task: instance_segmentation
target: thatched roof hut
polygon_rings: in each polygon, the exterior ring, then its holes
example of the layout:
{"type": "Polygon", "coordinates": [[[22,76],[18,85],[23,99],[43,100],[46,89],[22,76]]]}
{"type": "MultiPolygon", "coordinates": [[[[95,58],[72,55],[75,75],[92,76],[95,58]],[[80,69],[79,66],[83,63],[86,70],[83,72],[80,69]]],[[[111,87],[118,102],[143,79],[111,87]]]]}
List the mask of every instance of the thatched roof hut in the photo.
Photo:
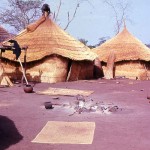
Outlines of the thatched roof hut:
{"type": "Polygon", "coordinates": [[[4,28],[0,26],[0,43],[7,39],[11,37],[11,36],[4,28]]]}
{"type": "MultiPolygon", "coordinates": [[[[96,53],[104,64],[106,64],[111,51],[113,51],[115,55],[115,76],[125,76],[129,78],[140,78],[147,79],[149,75],[150,78],[149,70],[150,72],[150,49],[147,47],[139,40],[130,33],[125,26],[122,32],[121,32],[117,35],[111,39],[107,41],[98,47],[94,48],[92,51],[96,53]]],[[[103,67],[105,71],[105,67],[103,65],[103,67]]]]}
{"type": "MultiPolygon", "coordinates": [[[[26,58],[27,60],[27,69],[28,79],[30,78],[37,81],[44,82],[51,82],[49,83],[70,80],[85,79],[93,77],[93,62],[97,55],[89,50],[90,49],[67,33],[56,24],[47,15],[43,15],[41,18],[34,23],[30,25],[24,30],[15,37],[15,39],[21,47],[28,46],[26,58]],[[77,73],[75,77],[72,73],[75,68],[79,71],[77,73]]],[[[14,58],[12,52],[8,51],[3,54],[3,58],[11,60],[14,58]]],[[[24,53],[22,53],[20,57],[21,61],[24,62],[24,53]]]]}

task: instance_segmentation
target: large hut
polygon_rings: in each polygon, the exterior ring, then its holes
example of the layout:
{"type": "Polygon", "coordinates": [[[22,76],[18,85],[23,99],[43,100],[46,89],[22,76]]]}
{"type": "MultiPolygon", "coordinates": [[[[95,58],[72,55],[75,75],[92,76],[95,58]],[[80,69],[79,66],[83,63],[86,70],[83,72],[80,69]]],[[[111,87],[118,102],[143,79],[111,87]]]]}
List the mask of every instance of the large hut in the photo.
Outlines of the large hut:
{"type": "Polygon", "coordinates": [[[106,71],[106,67],[108,59],[108,58],[112,51],[113,51],[114,55],[115,55],[114,72],[114,76],[122,76],[128,78],[135,79],[139,79],[143,80],[146,79],[150,79],[150,49],[147,47],[139,40],[135,37],[127,30],[126,26],[125,25],[123,31],[111,39],[107,41],[101,45],[91,50],[94,52],[98,55],[102,62],[103,65],[104,75],[106,71]]]}
{"type": "MultiPolygon", "coordinates": [[[[19,59],[23,62],[25,67],[27,79],[30,80],[40,82],[46,82],[50,83],[68,81],[78,80],[85,79],[89,79],[93,78],[93,70],[94,66],[93,63],[97,55],[94,53],[87,47],[79,41],[74,38],[67,33],[56,24],[52,20],[46,11],[39,20],[34,23],[29,25],[26,29],[19,33],[14,39],[19,43],[20,47],[28,46],[28,49],[22,52],[19,59]]],[[[2,56],[3,56],[5,70],[12,78],[17,77],[15,78],[20,78],[21,73],[21,69],[18,62],[14,60],[14,56],[11,51],[5,51],[2,56]]]]}

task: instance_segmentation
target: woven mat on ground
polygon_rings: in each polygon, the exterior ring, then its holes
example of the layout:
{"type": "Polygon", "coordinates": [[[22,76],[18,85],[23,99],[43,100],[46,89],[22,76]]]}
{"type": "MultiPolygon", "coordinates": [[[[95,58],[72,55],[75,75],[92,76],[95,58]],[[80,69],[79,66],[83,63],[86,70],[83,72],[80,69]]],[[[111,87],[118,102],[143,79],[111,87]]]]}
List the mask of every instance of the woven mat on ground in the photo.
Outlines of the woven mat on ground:
{"type": "Polygon", "coordinates": [[[88,96],[94,92],[95,91],[89,91],[81,90],[69,89],[55,88],[48,88],[47,90],[43,91],[39,91],[35,92],[38,94],[53,95],[60,95],[71,96],[75,96],[79,94],[79,95],[88,96]]]}
{"type": "Polygon", "coordinates": [[[39,143],[48,143],[57,144],[55,143],[62,144],[92,144],[94,135],[95,127],[95,122],[66,122],[52,121],[48,121],[44,128],[41,131],[32,142],[39,143]]]}

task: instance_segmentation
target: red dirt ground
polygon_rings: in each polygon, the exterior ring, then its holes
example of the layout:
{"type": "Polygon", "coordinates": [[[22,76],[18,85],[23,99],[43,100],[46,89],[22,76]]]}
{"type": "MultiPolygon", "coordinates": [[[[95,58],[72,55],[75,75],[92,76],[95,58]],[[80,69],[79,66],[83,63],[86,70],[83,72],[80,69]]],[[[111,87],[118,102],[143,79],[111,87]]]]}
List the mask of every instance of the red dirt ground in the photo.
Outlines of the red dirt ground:
{"type": "Polygon", "coordinates": [[[76,97],[64,96],[59,96],[59,99],[52,99],[56,96],[40,95],[33,93],[26,93],[23,91],[23,87],[17,84],[10,88],[0,88],[0,150],[8,149],[9,150],[79,150],[146,150],[150,149],[150,132],[149,128],[150,124],[150,104],[147,98],[148,88],[150,89],[150,81],[142,81],[125,79],[109,80],[100,79],[100,80],[85,81],[81,81],[61,83],[51,84],[42,83],[34,85],[34,91],[44,90],[49,87],[68,88],[84,90],[92,90],[95,92],[86,98],[87,100],[92,99],[97,102],[102,102],[108,104],[108,103],[113,103],[123,110],[112,114],[104,114],[88,113],[74,114],[73,116],[69,116],[71,112],[54,106],[54,109],[48,110],[44,108],[44,102],[49,102],[47,101],[62,103],[72,102],[76,100],[76,97]],[[96,123],[96,127],[93,142],[91,145],[58,144],[39,144],[31,142],[35,137],[41,130],[45,125],[48,121],[88,121],[96,123]]]}

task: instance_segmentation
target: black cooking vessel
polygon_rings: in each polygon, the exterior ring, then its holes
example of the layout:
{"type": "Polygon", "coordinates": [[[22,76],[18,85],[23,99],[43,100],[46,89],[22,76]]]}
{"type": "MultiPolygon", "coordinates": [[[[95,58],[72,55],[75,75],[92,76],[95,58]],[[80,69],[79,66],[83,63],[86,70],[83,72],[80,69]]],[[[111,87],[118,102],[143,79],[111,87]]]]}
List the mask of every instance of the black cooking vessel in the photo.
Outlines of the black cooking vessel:
{"type": "Polygon", "coordinates": [[[51,102],[45,102],[44,104],[46,109],[53,109],[54,108],[51,102]]]}

